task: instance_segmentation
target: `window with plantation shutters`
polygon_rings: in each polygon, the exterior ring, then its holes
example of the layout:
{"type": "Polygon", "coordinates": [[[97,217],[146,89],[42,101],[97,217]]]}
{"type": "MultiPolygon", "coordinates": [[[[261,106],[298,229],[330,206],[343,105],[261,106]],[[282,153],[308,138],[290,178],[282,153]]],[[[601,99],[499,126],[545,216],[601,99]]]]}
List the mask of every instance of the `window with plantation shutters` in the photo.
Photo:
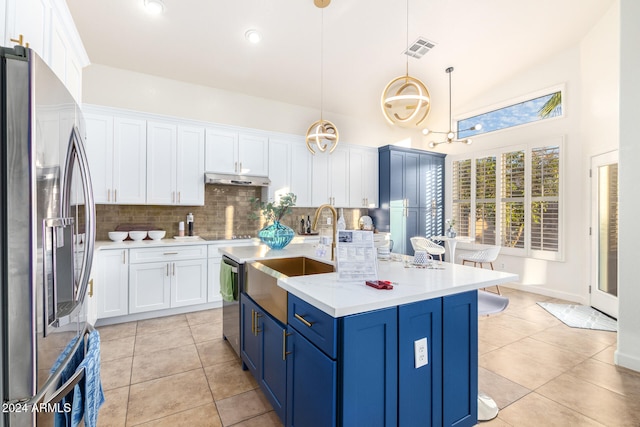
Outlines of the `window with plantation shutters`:
{"type": "Polygon", "coordinates": [[[525,248],[525,192],[526,188],[525,175],[525,151],[518,151],[502,153],[501,158],[501,246],[513,248],[525,248]]]}
{"type": "Polygon", "coordinates": [[[530,204],[531,228],[531,250],[558,252],[559,248],[559,213],[560,191],[560,146],[548,146],[535,148],[531,151],[531,200],[530,204]]]}
{"type": "Polygon", "coordinates": [[[472,172],[470,159],[466,159],[453,162],[452,167],[452,219],[454,222],[457,233],[461,236],[470,236],[471,222],[471,194],[472,172]]]}
{"type": "Polygon", "coordinates": [[[452,206],[451,212],[459,235],[474,237],[477,245],[500,245],[502,254],[516,255],[555,260],[563,259],[561,238],[562,210],[562,137],[554,137],[535,144],[512,146],[475,156],[468,156],[451,159],[452,206]]]}
{"type": "Polygon", "coordinates": [[[492,245],[496,244],[496,159],[495,155],[476,159],[475,182],[475,239],[476,243],[492,245]]]}

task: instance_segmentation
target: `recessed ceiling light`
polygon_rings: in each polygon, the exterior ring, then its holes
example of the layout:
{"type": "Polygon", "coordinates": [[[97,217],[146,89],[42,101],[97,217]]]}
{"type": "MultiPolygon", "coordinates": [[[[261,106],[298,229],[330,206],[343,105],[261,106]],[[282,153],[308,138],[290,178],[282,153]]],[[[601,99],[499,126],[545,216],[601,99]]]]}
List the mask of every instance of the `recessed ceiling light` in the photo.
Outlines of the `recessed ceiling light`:
{"type": "Polygon", "coordinates": [[[261,40],[261,35],[258,31],[254,29],[250,29],[245,32],[245,38],[250,42],[255,44],[260,42],[261,40]]]}
{"type": "Polygon", "coordinates": [[[144,0],[144,3],[145,9],[148,13],[156,15],[162,13],[164,10],[165,6],[162,0],[144,0]]]}

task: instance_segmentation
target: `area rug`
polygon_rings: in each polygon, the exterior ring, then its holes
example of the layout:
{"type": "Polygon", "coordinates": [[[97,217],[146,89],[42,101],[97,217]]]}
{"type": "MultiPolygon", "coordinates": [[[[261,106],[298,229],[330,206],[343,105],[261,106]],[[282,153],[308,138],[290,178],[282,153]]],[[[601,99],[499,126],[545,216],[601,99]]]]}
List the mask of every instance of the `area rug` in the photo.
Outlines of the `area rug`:
{"type": "Polygon", "coordinates": [[[617,332],[617,321],[614,319],[588,306],[569,304],[560,304],[540,302],[536,303],[567,325],[571,327],[609,331],[617,332]]]}

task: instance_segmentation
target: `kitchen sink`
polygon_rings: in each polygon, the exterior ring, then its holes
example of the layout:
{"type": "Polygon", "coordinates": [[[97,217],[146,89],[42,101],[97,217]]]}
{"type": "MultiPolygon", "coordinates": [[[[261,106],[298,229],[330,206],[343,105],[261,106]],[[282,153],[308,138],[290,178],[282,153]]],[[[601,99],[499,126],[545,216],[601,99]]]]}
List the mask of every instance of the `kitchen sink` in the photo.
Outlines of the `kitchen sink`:
{"type": "Polygon", "coordinates": [[[245,284],[245,292],[266,311],[283,323],[287,324],[287,291],[277,286],[277,280],[283,278],[306,275],[328,273],[336,271],[333,265],[305,257],[291,257],[293,258],[270,259],[252,263],[247,265],[247,280],[245,284]]]}

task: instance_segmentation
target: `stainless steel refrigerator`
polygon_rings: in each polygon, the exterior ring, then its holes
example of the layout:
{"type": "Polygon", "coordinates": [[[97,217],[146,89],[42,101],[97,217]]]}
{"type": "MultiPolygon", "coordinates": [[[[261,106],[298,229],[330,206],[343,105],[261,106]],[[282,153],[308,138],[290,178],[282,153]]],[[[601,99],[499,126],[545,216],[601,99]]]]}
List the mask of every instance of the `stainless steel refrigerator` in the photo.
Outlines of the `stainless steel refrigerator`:
{"type": "MultiPolygon", "coordinates": [[[[0,426],[41,426],[53,424],[52,411],[61,398],[73,389],[75,378],[62,389],[60,373],[70,358],[64,359],[59,370],[50,371],[62,351],[75,336],[83,337],[91,327],[86,321],[85,297],[88,288],[95,238],[95,210],[90,176],[84,146],[84,124],[79,107],[59,79],[33,51],[17,46],[13,48],[1,48],[0,83],[1,133],[0,178],[0,273],[3,282],[0,291],[0,336],[2,347],[0,354],[0,387],[3,409],[0,419],[0,426]]],[[[84,340],[78,339],[75,345],[82,345],[84,340]]]]}

